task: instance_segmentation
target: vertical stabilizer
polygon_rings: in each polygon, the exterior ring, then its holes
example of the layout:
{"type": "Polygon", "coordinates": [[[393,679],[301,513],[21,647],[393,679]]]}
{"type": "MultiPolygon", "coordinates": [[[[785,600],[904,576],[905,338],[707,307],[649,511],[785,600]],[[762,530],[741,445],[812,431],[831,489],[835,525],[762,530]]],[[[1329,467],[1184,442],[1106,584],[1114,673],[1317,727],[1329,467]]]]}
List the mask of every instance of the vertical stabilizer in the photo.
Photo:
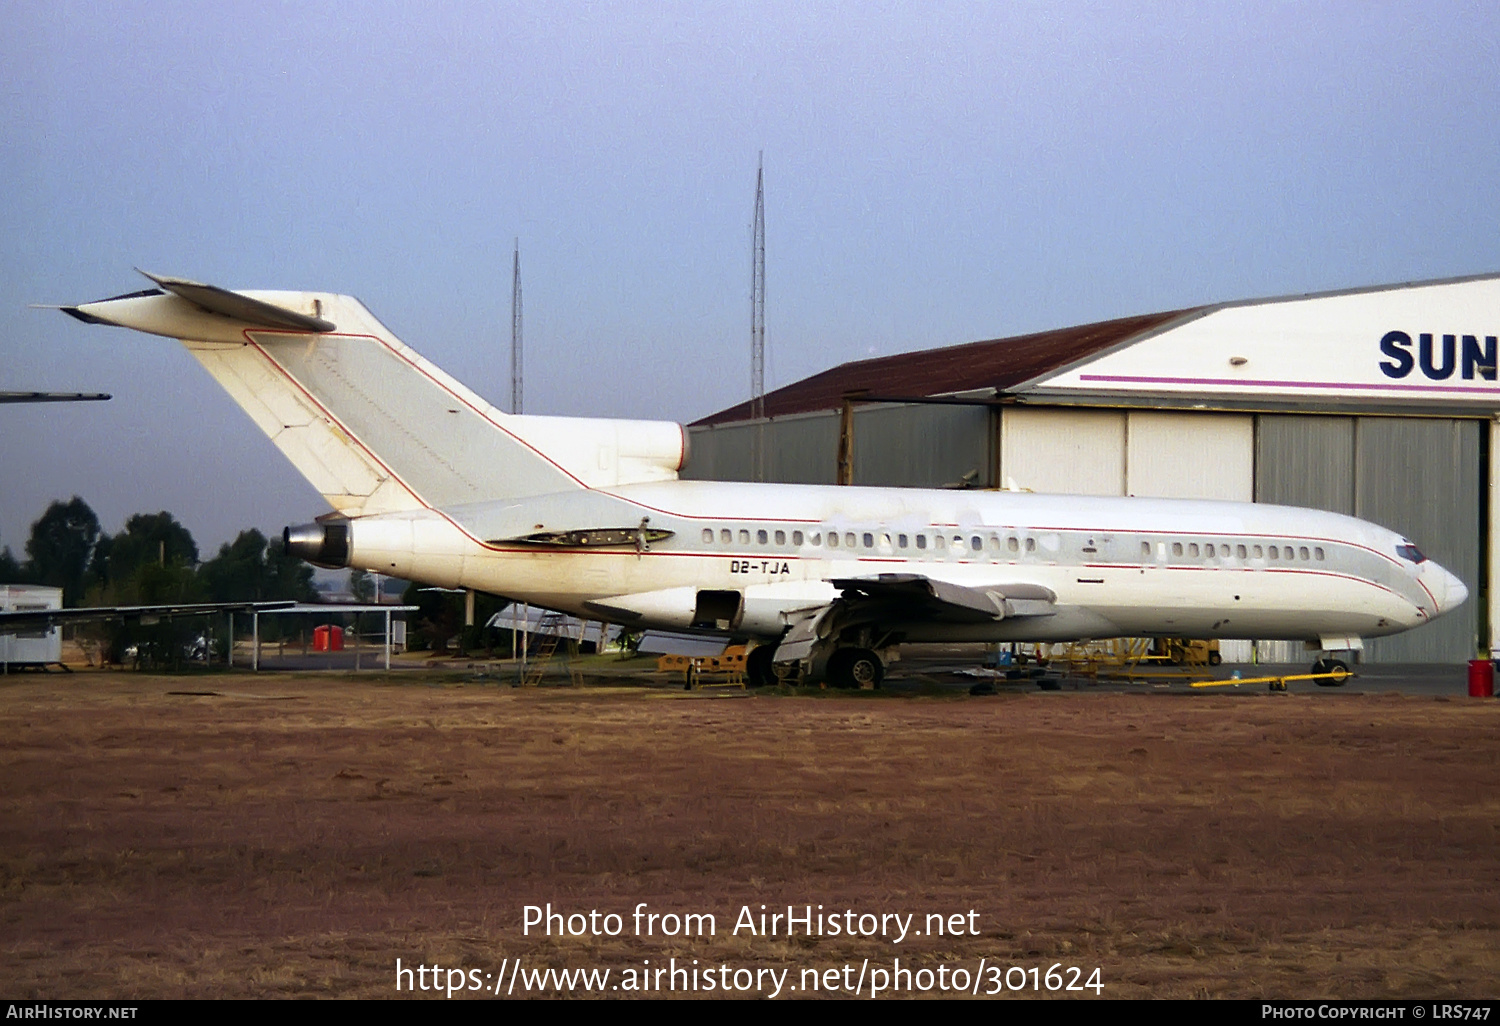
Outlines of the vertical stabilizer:
{"type": "Polygon", "coordinates": [[[152,290],[64,310],[83,321],[121,326],[178,338],[335,509],[350,516],[520,498],[577,489],[674,478],[685,456],[685,433],[677,424],[515,416],[505,415],[399,341],[353,297],[299,292],[232,292],[178,279],[152,278],[171,291],[152,290]]]}

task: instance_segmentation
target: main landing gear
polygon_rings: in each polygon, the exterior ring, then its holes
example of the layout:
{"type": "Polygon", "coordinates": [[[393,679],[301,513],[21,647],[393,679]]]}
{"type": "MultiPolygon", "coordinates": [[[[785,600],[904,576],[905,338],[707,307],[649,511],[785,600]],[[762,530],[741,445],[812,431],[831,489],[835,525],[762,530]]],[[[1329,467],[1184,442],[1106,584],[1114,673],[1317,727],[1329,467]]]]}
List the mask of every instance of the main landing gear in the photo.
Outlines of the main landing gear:
{"type": "MultiPolygon", "coordinates": [[[[855,647],[844,647],[836,650],[828,657],[822,675],[828,686],[843,689],[879,689],[884,677],[885,667],[880,655],[870,649],[855,647]]],[[[762,644],[751,650],[746,659],[746,682],[751,687],[762,687],[797,683],[803,674],[799,663],[774,663],[777,644],[762,644]]]]}
{"type": "Polygon", "coordinates": [[[872,650],[860,648],[841,648],[829,656],[826,671],[828,682],[832,687],[848,689],[878,688],[883,680],[884,666],[879,656],[872,650]]]}
{"type": "Polygon", "coordinates": [[[746,677],[749,687],[763,687],[775,685],[779,682],[775,673],[773,659],[777,644],[764,644],[757,646],[750,651],[746,659],[746,677]]]}

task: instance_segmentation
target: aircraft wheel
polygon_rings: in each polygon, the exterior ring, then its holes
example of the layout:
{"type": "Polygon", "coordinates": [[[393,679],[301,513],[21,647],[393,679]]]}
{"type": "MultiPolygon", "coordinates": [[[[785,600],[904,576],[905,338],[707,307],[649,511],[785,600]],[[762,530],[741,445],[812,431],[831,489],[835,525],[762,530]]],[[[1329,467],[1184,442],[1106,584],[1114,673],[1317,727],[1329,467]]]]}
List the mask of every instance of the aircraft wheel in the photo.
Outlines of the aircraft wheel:
{"type": "Polygon", "coordinates": [[[746,674],[747,682],[750,687],[762,687],[775,685],[778,681],[773,669],[773,657],[776,649],[776,645],[760,645],[751,650],[746,659],[746,674]]]}
{"type": "Polygon", "coordinates": [[[1350,674],[1347,664],[1337,659],[1325,658],[1314,662],[1311,672],[1315,674],[1334,674],[1338,676],[1322,678],[1316,681],[1319,687],[1341,687],[1350,674]]]}
{"type": "Polygon", "coordinates": [[[838,650],[829,658],[827,673],[830,682],[834,687],[847,689],[878,688],[883,678],[883,666],[879,658],[874,652],[864,649],[851,648],[838,650]]]}
{"type": "Polygon", "coordinates": [[[1222,657],[1221,653],[1214,651],[1210,651],[1208,658],[1208,663],[1212,666],[1217,666],[1222,664],[1222,657]]]}

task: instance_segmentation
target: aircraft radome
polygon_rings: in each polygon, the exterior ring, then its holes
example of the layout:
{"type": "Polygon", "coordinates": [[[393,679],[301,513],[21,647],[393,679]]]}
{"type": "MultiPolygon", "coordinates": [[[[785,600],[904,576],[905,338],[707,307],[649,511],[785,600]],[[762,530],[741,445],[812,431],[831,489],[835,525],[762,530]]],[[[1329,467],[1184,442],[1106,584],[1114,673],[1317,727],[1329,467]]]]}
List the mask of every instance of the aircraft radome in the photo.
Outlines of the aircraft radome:
{"type": "Polygon", "coordinates": [[[1397,533],[1352,517],[1307,509],[1233,502],[1039,495],[1026,493],[679,481],[687,435],[677,423],[507,415],[404,346],[353,297],[305,292],[235,292],[180,279],[150,276],[159,288],[63,309],[77,319],[178,338],[336,510],[285,533],[289,550],[325,567],[356,567],[443,587],[476,589],[628,628],[727,633],[751,641],[750,675],[759,684],[792,663],[843,686],[876,684],[901,642],[1054,641],[1153,636],[1306,640],[1332,652],[1416,627],[1462,604],[1466,586],[1397,533]]]}

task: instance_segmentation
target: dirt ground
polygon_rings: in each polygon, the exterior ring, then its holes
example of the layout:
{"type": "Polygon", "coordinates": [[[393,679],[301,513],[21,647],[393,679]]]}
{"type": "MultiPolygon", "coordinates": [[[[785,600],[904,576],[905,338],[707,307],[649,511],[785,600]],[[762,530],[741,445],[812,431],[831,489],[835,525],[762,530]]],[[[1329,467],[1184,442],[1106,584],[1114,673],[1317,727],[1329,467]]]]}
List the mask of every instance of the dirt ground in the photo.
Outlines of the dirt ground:
{"type": "Polygon", "coordinates": [[[669,968],[696,968],[699,995],[771,994],[768,975],[737,991],[755,970],[788,970],[781,997],[828,993],[868,993],[883,969],[894,994],[939,993],[938,978],[1013,997],[1049,994],[1044,978],[1083,984],[1097,967],[1104,997],[1495,997],[1500,991],[1500,800],[1495,793],[1500,705],[1482,699],[1349,695],[1028,693],[990,697],[858,694],[723,696],[623,687],[534,689],[313,675],[169,677],[101,673],[5,679],[0,696],[0,993],[17,998],[398,996],[396,967],[442,967],[442,982],[521,996],[542,968],[611,969],[605,996],[625,996],[664,966],[654,986],[676,985],[669,968]],[[793,906],[887,936],[809,935],[759,934],[761,905],[768,916],[793,906]],[[567,914],[598,910],[597,937],[522,930],[527,904],[567,914]],[[632,913],[643,902],[645,914],[714,914],[713,935],[637,934],[632,913]],[[747,906],[758,931],[734,927],[747,906]],[[914,915],[904,940],[892,915],[914,915]]]}

